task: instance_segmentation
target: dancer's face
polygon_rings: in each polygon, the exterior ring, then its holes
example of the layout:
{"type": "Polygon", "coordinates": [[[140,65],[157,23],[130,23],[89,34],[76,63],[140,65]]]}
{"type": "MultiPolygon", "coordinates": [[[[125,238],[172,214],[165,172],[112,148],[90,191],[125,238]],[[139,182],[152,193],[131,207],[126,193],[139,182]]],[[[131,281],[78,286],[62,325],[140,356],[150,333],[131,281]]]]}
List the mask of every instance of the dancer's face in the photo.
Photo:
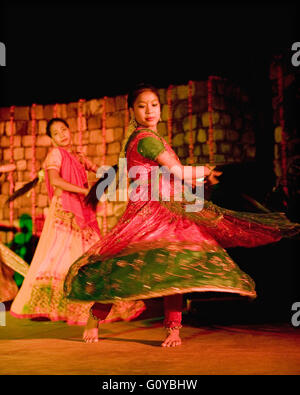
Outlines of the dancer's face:
{"type": "Polygon", "coordinates": [[[137,97],[134,103],[133,110],[135,118],[138,124],[145,127],[156,131],[157,127],[157,123],[159,122],[160,118],[160,104],[159,99],[154,92],[150,91],[144,91],[137,97]]]}
{"type": "Polygon", "coordinates": [[[71,142],[71,134],[69,129],[64,123],[60,122],[54,122],[51,127],[51,137],[53,142],[55,146],[63,147],[67,147],[70,146],[71,142]]]}

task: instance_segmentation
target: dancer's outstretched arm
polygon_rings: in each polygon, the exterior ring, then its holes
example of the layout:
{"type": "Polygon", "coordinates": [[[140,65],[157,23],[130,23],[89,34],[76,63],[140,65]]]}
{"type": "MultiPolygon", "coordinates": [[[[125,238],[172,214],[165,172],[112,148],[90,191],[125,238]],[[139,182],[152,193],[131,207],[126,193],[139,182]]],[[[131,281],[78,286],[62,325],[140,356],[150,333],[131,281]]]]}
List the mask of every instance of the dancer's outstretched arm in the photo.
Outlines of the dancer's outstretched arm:
{"type": "MultiPolygon", "coordinates": [[[[185,170],[190,167],[182,165],[180,161],[169,153],[169,152],[165,150],[157,156],[156,160],[160,165],[168,168],[170,172],[180,179],[183,179],[188,182],[195,182],[197,178],[196,171],[196,166],[192,166],[192,172],[190,173],[185,170]]],[[[212,172],[212,168],[207,166],[203,166],[203,176],[205,177],[209,176],[212,172]]]]}

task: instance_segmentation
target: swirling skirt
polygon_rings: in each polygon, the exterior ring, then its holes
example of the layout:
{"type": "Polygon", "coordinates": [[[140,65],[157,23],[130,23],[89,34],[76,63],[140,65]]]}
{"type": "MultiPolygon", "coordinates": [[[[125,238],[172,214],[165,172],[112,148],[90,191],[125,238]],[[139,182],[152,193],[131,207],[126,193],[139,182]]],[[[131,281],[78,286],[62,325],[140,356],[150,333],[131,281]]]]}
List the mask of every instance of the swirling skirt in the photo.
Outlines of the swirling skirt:
{"type": "Polygon", "coordinates": [[[204,208],[198,212],[188,212],[183,202],[130,201],[125,212],[111,233],[95,244],[71,266],[65,281],[65,290],[69,299],[107,303],[144,299],[179,293],[214,291],[236,293],[253,298],[256,294],[254,281],[245,273],[233,261],[224,248],[237,246],[252,247],[279,241],[283,237],[299,234],[299,225],[291,223],[282,213],[261,214],[236,212],[221,208],[209,202],[205,202],[204,208]]]}

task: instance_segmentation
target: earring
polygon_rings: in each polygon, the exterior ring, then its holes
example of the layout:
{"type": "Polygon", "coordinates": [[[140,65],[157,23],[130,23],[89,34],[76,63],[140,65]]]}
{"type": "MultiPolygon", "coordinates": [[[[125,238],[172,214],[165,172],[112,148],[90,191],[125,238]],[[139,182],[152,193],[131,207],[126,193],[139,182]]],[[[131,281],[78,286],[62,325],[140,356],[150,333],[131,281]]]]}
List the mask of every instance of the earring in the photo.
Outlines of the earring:
{"type": "Polygon", "coordinates": [[[130,126],[134,128],[134,129],[137,128],[138,125],[135,119],[134,114],[133,113],[131,120],[130,121],[130,126]]]}

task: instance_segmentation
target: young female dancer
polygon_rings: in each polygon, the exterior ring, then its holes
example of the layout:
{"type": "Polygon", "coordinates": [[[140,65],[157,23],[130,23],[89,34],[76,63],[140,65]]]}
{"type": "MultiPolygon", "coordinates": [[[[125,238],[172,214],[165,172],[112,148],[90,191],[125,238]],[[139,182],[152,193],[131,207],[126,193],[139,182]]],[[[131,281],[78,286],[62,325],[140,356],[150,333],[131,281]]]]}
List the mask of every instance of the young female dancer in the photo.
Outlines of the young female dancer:
{"type": "MultiPolygon", "coordinates": [[[[236,265],[224,249],[237,246],[252,247],[277,241],[286,236],[291,236],[299,233],[299,225],[291,223],[283,214],[277,213],[263,214],[236,212],[221,208],[208,201],[204,201],[204,206],[197,211],[190,205],[196,203],[184,199],[178,200],[175,178],[193,185],[199,183],[195,169],[188,178],[183,176],[185,168],[167,142],[158,134],[157,125],[160,119],[160,107],[159,96],[155,88],[146,85],[136,88],[128,97],[128,104],[131,110],[133,127],[125,139],[120,157],[126,156],[128,171],[132,171],[132,177],[139,185],[136,190],[132,190],[126,210],[116,226],[109,234],[93,246],[71,266],[65,282],[65,289],[70,299],[96,302],[91,310],[94,320],[90,319],[86,337],[92,342],[98,340],[98,321],[104,319],[110,308],[110,304],[117,300],[136,300],[164,296],[165,316],[164,324],[167,330],[167,335],[161,346],[166,347],[181,345],[179,333],[181,326],[182,294],[190,292],[216,291],[235,293],[253,298],[256,294],[254,281],[236,265]],[[163,166],[170,171],[169,177],[160,177],[158,199],[152,199],[153,181],[150,175],[154,166],[163,166]]],[[[202,169],[205,177],[209,177],[213,170],[205,165],[202,169]]]]}

